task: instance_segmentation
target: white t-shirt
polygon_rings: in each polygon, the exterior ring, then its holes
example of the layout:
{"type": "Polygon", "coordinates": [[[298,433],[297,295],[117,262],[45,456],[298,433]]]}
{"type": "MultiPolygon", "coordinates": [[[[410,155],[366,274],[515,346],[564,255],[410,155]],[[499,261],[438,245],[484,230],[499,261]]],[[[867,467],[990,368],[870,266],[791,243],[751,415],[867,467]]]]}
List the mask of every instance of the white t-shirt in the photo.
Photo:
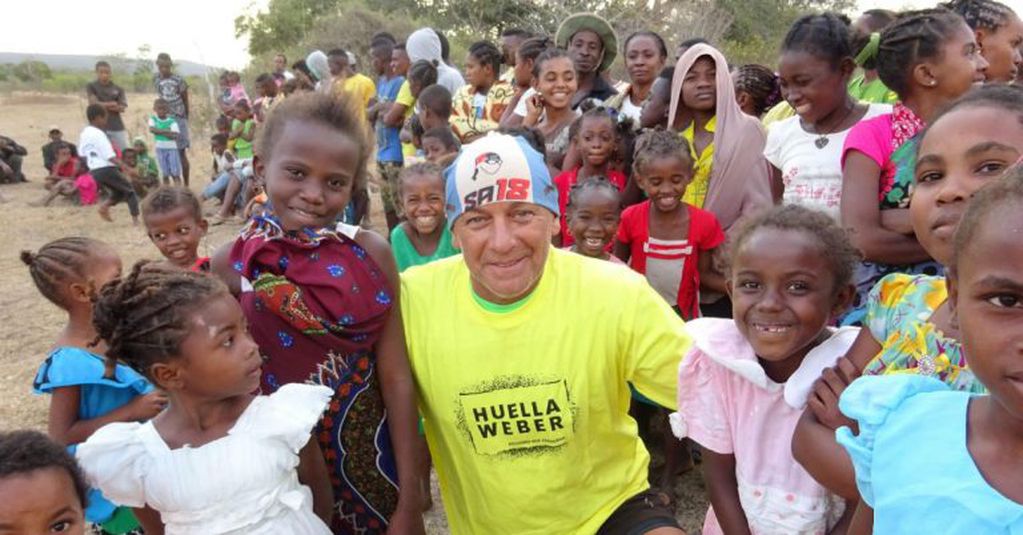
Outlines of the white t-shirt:
{"type": "Polygon", "coordinates": [[[620,115],[626,116],[632,118],[637,124],[639,123],[642,110],[642,106],[638,106],[632,103],[631,99],[627,94],[623,100],[620,111],[620,115]]]}
{"type": "MultiPolygon", "coordinates": [[[[842,186],[841,154],[847,136],[851,129],[826,135],[827,144],[819,148],[816,143],[821,136],[804,131],[798,115],[770,124],[764,152],[765,158],[775,167],[781,170],[784,187],[783,204],[794,204],[823,211],[838,221],[840,220],[840,201],[842,186]]],[[[891,106],[882,104],[869,104],[867,111],[861,121],[891,112],[891,106]]]]}
{"type": "Polygon", "coordinates": [[[94,126],[88,125],[82,131],[80,135],[78,147],[79,155],[86,158],[87,165],[90,170],[94,170],[106,167],[112,167],[115,165],[109,160],[117,155],[106,133],[94,126]]]}

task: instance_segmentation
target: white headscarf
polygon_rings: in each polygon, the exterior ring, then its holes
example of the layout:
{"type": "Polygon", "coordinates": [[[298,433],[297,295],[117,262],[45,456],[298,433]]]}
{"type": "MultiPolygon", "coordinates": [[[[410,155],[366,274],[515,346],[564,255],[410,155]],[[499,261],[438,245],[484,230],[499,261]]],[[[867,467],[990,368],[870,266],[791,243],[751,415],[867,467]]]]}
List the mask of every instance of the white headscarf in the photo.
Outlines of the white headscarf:
{"type": "Polygon", "coordinates": [[[438,68],[438,84],[446,88],[454,95],[465,83],[464,79],[458,71],[444,62],[441,55],[442,48],[440,39],[431,28],[421,28],[410,35],[406,41],[406,52],[412,64],[420,60],[430,61],[438,68]]]}
{"type": "Polygon", "coordinates": [[[323,85],[328,84],[331,77],[329,69],[327,56],[322,50],[315,50],[306,57],[305,61],[310,70],[317,79],[317,90],[324,86],[323,85]]]}

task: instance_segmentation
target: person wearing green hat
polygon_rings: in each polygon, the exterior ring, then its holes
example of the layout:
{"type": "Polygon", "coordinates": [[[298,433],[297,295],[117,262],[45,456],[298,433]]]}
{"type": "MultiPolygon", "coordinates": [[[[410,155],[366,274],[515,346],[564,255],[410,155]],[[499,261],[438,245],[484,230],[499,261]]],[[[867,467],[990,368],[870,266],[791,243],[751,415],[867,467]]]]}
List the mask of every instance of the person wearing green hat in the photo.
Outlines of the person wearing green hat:
{"type": "Polygon", "coordinates": [[[578,82],[578,89],[572,101],[572,108],[576,109],[584,101],[592,98],[602,102],[617,94],[616,90],[610,85],[603,75],[613,62],[617,55],[618,39],[614,29],[604,18],[592,13],[576,13],[566,18],[558,28],[555,40],[558,46],[568,51],[576,66],[578,82]]]}
{"type": "Polygon", "coordinates": [[[558,194],[541,154],[522,137],[491,133],[463,147],[458,159],[446,170],[446,212],[456,246],[463,253],[402,272],[401,305],[409,359],[419,395],[419,404],[451,531],[455,535],[504,533],[525,534],[617,534],[682,535],[666,496],[651,489],[647,479],[649,456],[628,413],[630,385],[665,407],[675,407],[677,366],[692,343],[682,321],[642,277],[623,266],[551,247],[551,239],[558,231],[558,194]]]}

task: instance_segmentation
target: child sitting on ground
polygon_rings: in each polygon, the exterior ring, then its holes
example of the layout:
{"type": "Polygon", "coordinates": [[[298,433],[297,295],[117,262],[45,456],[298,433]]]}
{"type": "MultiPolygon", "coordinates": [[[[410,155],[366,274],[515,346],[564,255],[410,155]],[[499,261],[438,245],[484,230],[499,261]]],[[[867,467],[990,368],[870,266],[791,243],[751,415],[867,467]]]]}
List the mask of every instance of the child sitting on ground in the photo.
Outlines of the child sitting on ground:
{"type": "Polygon", "coordinates": [[[330,400],[330,388],[300,384],[287,385],[268,397],[254,395],[260,384],[262,358],[258,347],[249,334],[241,308],[226,286],[214,277],[143,261],[134,266],[130,274],[105,286],[95,303],[94,323],[101,338],[108,344],[108,355],[149,378],[168,395],[167,409],[148,422],[113,423],[103,427],[78,448],[77,457],[87,475],[114,501],[148,512],[140,517],[146,533],[246,533],[331,534],[324,521],[330,519],[330,479],[312,431],[330,400]]]}
{"type": "Polygon", "coordinates": [[[158,182],[159,180],[159,169],[155,157],[148,152],[148,146],[144,136],[136,136],[132,143],[132,147],[135,152],[136,162],[136,172],[141,176],[147,177],[148,180],[158,182]]]}
{"type": "Polygon", "coordinates": [[[445,182],[441,167],[431,163],[419,163],[403,169],[399,177],[399,196],[401,207],[405,220],[392,231],[390,239],[393,252],[400,272],[410,267],[420,265],[458,254],[452,243],[452,237],[447,225],[445,211],[445,182]]]}
{"type": "Polygon", "coordinates": [[[671,416],[675,436],[690,438],[702,446],[703,474],[711,504],[701,533],[708,535],[727,533],[831,533],[841,518],[845,524],[851,515],[840,498],[830,493],[795,462],[791,450],[792,435],[808,394],[820,371],[843,355],[858,334],[855,328],[833,331],[827,327],[850,303],[854,294],[852,276],[859,254],[837,223],[825,213],[790,204],[753,217],[732,236],[728,284],[735,319],[701,318],[687,322],[695,343],[679,367],[678,412],[671,416]]]}
{"type": "Polygon", "coordinates": [[[57,149],[51,175],[46,177],[44,186],[49,192],[43,199],[30,203],[31,206],[48,206],[57,196],[76,197],[80,205],[90,205],[95,203],[98,196],[98,187],[93,179],[82,166],[80,160],[72,155],[70,145],[65,144],[57,149]]]}
{"type": "Polygon", "coordinates": [[[66,145],[70,147],[72,156],[77,157],[77,147],[72,143],[63,140],[62,133],[58,126],[54,125],[50,127],[48,134],[50,141],[41,147],[42,157],[43,155],[44,166],[48,173],[53,173],[53,166],[56,160],[58,150],[61,146],[66,145]]]}
{"type": "Polygon", "coordinates": [[[616,236],[621,218],[622,206],[621,195],[617,187],[604,177],[598,175],[589,177],[575,184],[570,189],[566,215],[568,231],[573,238],[573,244],[565,248],[582,255],[623,264],[622,260],[607,251],[616,236]]]}
{"type": "Polygon", "coordinates": [[[62,533],[69,535],[85,535],[86,526],[84,514],[87,503],[87,487],[83,474],[72,456],[65,450],[41,433],[29,430],[0,433],[0,494],[5,497],[0,514],[0,523],[6,532],[16,534],[62,533]]]}
{"type": "Polygon", "coordinates": [[[204,201],[213,198],[224,198],[232,180],[235,160],[233,153],[228,148],[228,135],[221,133],[217,133],[210,137],[210,145],[213,156],[213,173],[210,179],[210,183],[203,190],[202,197],[204,201]]]}
{"type": "Polygon", "coordinates": [[[149,174],[149,169],[139,163],[137,152],[132,148],[126,148],[122,153],[123,171],[135,190],[137,195],[144,197],[152,189],[159,186],[159,177],[155,174],[149,174]]]}
{"type": "MultiPolygon", "coordinates": [[[[97,333],[93,325],[92,303],[102,286],[120,275],[121,261],[115,250],[106,243],[87,238],[73,237],[60,239],[43,246],[37,253],[23,251],[21,255],[37,288],[42,295],[67,313],[67,323],[38,372],[32,386],[36,394],[51,394],[48,431],[53,439],[73,449],[107,423],[147,420],[161,411],[166,400],[163,394],[154,392],[151,385],[140,375],[105,358],[106,344],[96,344],[97,333]]],[[[109,532],[125,533],[118,528],[136,525],[130,510],[117,507],[95,490],[90,492],[86,519],[109,532]]]]}
{"type": "Polygon", "coordinates": [[[180,133],[180,129],[174,116],[170,114],[169,104],[163,98],[157,98],[154,103],[154,114],[149,119],[149,129],[155,139],[155,150],[161,173],[163,184],[168,185],[172,179],[175,185],[180,185],[182,173],[180,157],[176,139],[180,133]]]}
{"type": "Polygon", "coordinates": [[[149,238],[168,262],[179,268],[199,272],[208,272],[210,268],[210,257],[199,257],[198,250],[201,242],[208,230],[208,222],[203,218],[198,198],[188,189],[181,187],[169,187],[165,186],[154,191],[142,201],[142,218],[149,238]]]}
{"type": "Polygon", "coordinates": [[[426,130],[420,138],[420,142],[427,161],[443,168],[452,163],[460,150],[461,146],[451,129],[447,126],[441,126],[426,130]]]}

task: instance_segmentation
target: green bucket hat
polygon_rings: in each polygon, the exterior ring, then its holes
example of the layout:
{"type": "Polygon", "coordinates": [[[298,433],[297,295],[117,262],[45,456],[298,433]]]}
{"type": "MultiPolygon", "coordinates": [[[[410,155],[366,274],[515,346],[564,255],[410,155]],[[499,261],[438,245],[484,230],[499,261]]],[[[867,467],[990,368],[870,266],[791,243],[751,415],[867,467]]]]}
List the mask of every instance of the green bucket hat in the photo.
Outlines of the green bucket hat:
{"type": "Polygon", "coordinates": [[[599,73],[605,71],[613,62],[616,58],[617,54],[618,39],[615,31],[608,21],[593,13],[577,13],[565,18],[557,30],[555,39],[557,46],[567,50],[570,39],[578,32],[584,30],[592,31],[599,36],[603,44],[603,57],[598,69],[599,73]]]}

